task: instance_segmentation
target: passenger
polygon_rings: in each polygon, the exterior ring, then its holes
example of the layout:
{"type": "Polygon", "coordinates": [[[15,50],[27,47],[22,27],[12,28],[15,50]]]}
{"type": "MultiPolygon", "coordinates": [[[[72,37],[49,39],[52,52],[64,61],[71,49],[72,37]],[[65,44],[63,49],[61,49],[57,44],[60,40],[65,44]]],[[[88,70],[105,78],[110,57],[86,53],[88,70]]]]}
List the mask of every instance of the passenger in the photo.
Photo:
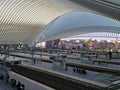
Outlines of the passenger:
{"type": "Polygon", "coordinates": [[[3,75],[2,76],[1,74],[0,79],[3,80],[3,75]]]}
{"type": "Polygon", "coordinates": [[[12,87],[15,87],[16,85],[16,80],[15,79],[11,79],[12,87]]]}
{"type": "Polygon", "coordinates": [[[101,64],[99,60],[98,63],[99,66],[101,64]]]}
{"type": "Polygon", "coordinates": [[[68,69],[67,65],[65,68],[66,72],[68,69]]]}
{"type": "Polygon", "coordinates": [[[20,90],[21,86],[21,84],[18,80],[17,89],[18,90],[20,90]]]}
{"type": "Polygon", "coordinates": [[[73,68],[73,72],[76,72],[76,70],[77,69],[73,68]]]}
{"type": "Polygon", "coordinates": [[[78,73],[81,73],[81,68],[79,68],[78,71],[78,73]]]}
{"type": "Polygon", "coordinates": [[[109,53],[109,58],[111,61],[112,57],[112,52],[111,51],[107,52],[109,53]]]}
{"type": "Polygon", "coordinates": [[[6,83],[8,83],[10,77],[8,73],[6,73],[6,83]]]}
{"type": "Polygon", "coordinates": [[[10,80],[12,86],[13,88],[13,79],[10,80]]]}
{"type": "Polygon", "coordinates": [[[14,78],[14,83],[13,84],[15,88],[16,86],[16,80],[14,78]]]}
{"type": "Polygon", "coordinates": [[[98,59],[98,52],[96,52],[96,59],[98,59]]]}
{"type": "Polygon", "coordinates": [[[84,74],[87,74],[86,70],[84,70],[84,74]]]}
{"type": "Polygon", "coordinates": [[[60,57],[60,53],[58,53],[58,60],[60,57]]]}
{"type": "Polygon", "coordinates": [[[81,70],[82,74],[86,74],[87,73],[85,69],[83,69],[81,70]]]}
{"type": "Polygon", "coordinates": [[[79,72],[79,68],[77,66],[77,74],[79,72]]]}
{"type": "Polygon", "coordinates": [[[33,58],[34,59],[30,62],[33,64],[37,63],[35,62],[37,61],[33,58]]]}
{"type": "Polygon", "coordinates": [[[21,90],[25,90],[25,85],[23,83],[21,86],[21,90]]]}
{"type": "Polygon", "coordinates": [[[37,60],[33,59],[34,64],[37,62],[35,61],[37,60]]]}

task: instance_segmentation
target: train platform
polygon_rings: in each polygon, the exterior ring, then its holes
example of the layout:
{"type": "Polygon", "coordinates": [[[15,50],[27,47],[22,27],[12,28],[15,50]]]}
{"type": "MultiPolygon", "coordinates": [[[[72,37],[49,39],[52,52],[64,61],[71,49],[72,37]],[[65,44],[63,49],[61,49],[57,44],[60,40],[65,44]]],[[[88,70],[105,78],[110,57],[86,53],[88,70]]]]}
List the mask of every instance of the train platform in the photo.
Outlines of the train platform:
{"type": "Polygon", "coordinates": [[[5,79],[1,80],[0,81],[0,90],[17,90],[17,87],[12,87],[11,82],[10,84],[10,79],[15,79],[17,83],[19,81],[20,82],[22,82],[20,83],[25,85],[25,90],[54,90],[54,89],[47,86],[43,84],[37,82],[25,77],[14,72],[10,71],[9,74],[10,78],[8,83],[7,84],[5,79]]]}
{"type": "MultiPolygon", "coordinates": [[[[65,58],[64,60],[67,62],[75,62],[75,63],[85,63],[85,64],[92,64],[92,65],[95,65],[98,66],[98,64],[93,64],[92,60],[90,63],[88,63],[89,62],[89,60],[83,60],[83,61],[79,59],[75,59],[75,57],[77,58],[78,56],[71,56],[71,58],[65,58]],[[73,58],[72,58],[73,57],[73,58]],[[84,61],[84,62],[83,61],[84,61]]],[[[37,52],[33,57],[35,57],[35,58],[42,58],[43,59],[49,60],[50,56],[57,56],[57,54],[49,54],[49,53],[43,53],[43,55],[41,56],[40,53],[37,52]]],[[[120,69],[120,65],[115,65],[115,64],[107,64],[107,63],[99,64],[99,66],[101,66],[101,67],[108,67],[108,68],[120,69]]],[[[31,54],[28,53],[14,53],[13,51],[11,54],[13,54],[13,55],[20,55],[20,56],[31,57],[31,54]]],[[[120,63],[120,59],[112,59],[108,61],[111,61],[111,62],[119,62],[120,63]]],[[[104,59],[102,59],[103,61],[104,59]]]]}
{"type": "MultiPolygon", "coordinates": [[[[18,58],[22,60],[22,64],[28,65],[39,68],[43,68],[57,72],[67,75],[69,75],[75,77],[82,78],[97,82],[105,84],[106,85],[108,85],[115,84],[113,83],[120,80],[120,76],[117,76],[109,74],[101,73],[87,70],[86,69],[87,73],[86,75],[84,74],[73,72],[73,68],[72,67],[68,67],[68,70],[67,71],[65,70],[54,68],[52,63],[42,62],[43,61],[38,61],[34,64],[30,62],[33,61],[28,59],[28,62],[26,62],[26,59],[22,58],[18,58]]],[[[74,59],[66,59],[66,62],[73,62],[80,63],[80,60],[74,59]]],[[[18,53],[16,54],[23,55],[24,55],[28,57],[32,57],[31,56],[30,54],[18,53]]],[[[42,56],[42,58],[47,59],[49,60],[49,56],[42,56]]],[[[40,55],[34,55],[34,57],[36,57],[40,58],[40,55]]],[[[13,58],[13,56],[9,56],[12,58],[13,58]]],[[[114,68],[118,68],[120,67],[116,67],[114,68]]]]}
{"type": "Polygon", "coordinates": [[[109,85],[113,83],[114,81],[119,80],[120,80],[120,77],[119,76],[115,76],[110,74],[101,73],[92,71],[85,70],[87,71],[87,74],[84,74],[73,72],[73,68],[72,67],[68,67],[68,70],[67,71],[65,70],[60,69],[56,68],[55,69],[51,63],[41,62],[43,63],[39,62],[35,63],[37,64],[33,64],[29,62],[24,62],[22,63],[28,65],[39,68],[43,68],[57,72],[61,73],[75,77],[82,78],[97,82],[107,84],[105,85],[109,85]]]}

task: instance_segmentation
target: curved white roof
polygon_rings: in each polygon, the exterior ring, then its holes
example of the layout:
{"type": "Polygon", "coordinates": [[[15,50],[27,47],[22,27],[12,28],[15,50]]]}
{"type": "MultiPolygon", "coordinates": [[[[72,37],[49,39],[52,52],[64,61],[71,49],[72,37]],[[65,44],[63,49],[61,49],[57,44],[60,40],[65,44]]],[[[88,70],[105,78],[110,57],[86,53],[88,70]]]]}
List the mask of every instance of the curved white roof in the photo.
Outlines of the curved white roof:
{"type": "Polygon", "coordinates": [[[74,34],[83,33],[89,32],[98,31],[104,30],[112,32],[112,31],[119,32],[120,28],[119,29],[120,24],[119,22],[109,18],[102,16],[100,16],[100,14],[86,8],[82,6],[76,4],[68,0],[0,0],[0,42],[1,44],[12,43],[21,42],[26,43],[30,43],[34,40],[35,41],[43,41],[60,38],[62,37],[69,36],[74,34]]]}
{"type": "Polygon", "coordinates": [[[66,38],[62,38],[62,40],[71,40],[84,39],[95,39],[108,40],[120,40],[120,33],[108,32],[90,32],[92,33],[87,33],[78,35],[72,36],[66,38]]]}
{"type": "Polygon", "coordinates": [[[72,13],[68,13],[61,16],[54,20],[44,29],[42,33],[40,33],[37,37],[37,39],[43,41],[55,39],[68,37],[72,35],[77,35],[85,33],[94,32],[113,32],[120,33],[120,22],[109,18],[104,16],[98,15],[93,13],[87,12],[70,12],[72,13]]]}

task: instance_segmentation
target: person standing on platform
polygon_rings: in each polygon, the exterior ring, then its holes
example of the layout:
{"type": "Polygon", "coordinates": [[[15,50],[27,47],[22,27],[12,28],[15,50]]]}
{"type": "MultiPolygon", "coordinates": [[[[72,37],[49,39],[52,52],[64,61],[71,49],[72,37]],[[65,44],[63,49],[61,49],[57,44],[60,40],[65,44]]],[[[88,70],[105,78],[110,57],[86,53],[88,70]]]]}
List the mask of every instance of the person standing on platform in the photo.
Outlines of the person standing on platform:
{"type": "Polygon", "coordinates": [[[36,62],[36,60],[34,58],[33,61],[34,65],[36,62]]]}
{"type": "Polygon", "coordinates": [[[112,52],[111,51],[107,52],[109,53],[109,58],[111,61],[112,57],[112,52]]]}
{"type": "Polygon", "coordinates": [[[23,83],[21,86],[21,90],[25,90],[25,85],[23,83]]]}
{"type": "Polygon", "coordinates": [[[20,90],[21,84],[18,80],[17,89],[18,90],[20,90]]]}
{"type": "Polygon", "coordinates": [[[8,83],[10,77],[8,73],[6,73],[6,83],[8,83]]]}
{"type": "Polygon", "coordinates": [[[98,59],[98,52],[96,52],[96,59],[98,59]]]}

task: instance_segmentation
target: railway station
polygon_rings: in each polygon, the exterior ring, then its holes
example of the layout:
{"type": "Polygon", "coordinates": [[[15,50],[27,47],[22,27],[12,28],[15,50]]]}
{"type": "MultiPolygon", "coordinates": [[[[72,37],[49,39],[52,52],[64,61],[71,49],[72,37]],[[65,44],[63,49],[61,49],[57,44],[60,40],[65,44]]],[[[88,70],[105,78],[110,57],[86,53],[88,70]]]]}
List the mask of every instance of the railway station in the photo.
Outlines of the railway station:
{"type": "Polygon", "coordinates": [[[0,3],[0,90],[120,90],[120,0],[1,0],[0,3]]]}

